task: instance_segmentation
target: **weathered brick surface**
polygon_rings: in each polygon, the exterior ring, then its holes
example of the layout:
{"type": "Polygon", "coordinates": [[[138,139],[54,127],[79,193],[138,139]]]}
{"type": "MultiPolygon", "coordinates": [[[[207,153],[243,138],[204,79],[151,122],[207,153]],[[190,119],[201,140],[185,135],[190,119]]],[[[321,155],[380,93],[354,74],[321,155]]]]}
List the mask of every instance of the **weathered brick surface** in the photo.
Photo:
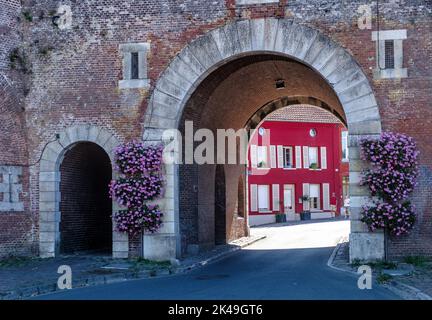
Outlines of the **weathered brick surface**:
{"type": "MultiPolygon", "coordinates": [[[[431,254],[432,214],[430,201],[432,158],[430,139],[432,132],[432,75],[431,4],[427,1],[413,0],[381,4],[381,29],[407,29],[408,39],[404,40],[404,66],[408,68],[408,78],[400,80],[372,80],[372,72],[375,65],[375,44],[371,39],[371,30],[358,30],[356,23],[358,17],[357,8],[365,1],[281,0],[279,4],[245,6],[237,7],[234,0],[196,1],[116,1],[112,0],[66,1],[61,3],[71,5],[73,16],[72,29],[63,31],[53,25],[51,15],[57,9],[58,1],[48,0],[34,1],[0,0],[0,165],[27,165],[37,162],[46,143],[66,127],[78,124],[92,124],[109,129],[121,140],[141,137],[143,120],[150,94],[156,81],[176,54],[190,42],[210,30],[234,20],[264,17],[287,17],[318,30],[346,48],[354,57],[370,80],[380,109],[383,129],[407,133],[415,137],[421,151],[421,169],[420,185],[414,198],[419,212],[419,228],[412,236],[392,242],[391,249],[396,256],[416,252],[431,254]],[[142,89],[118,90],[118,81],[122,76],[121,59],[118,50],[119,44],[129,42],[150,42],[149,70],[150,90],[142,89]],[[22,66],[18,70],[10,68],[9,55],[16,47],[28,58],[25,67],[32,72],[24,74],[22,66]],[[24,17],[23,12],[30,14],[32,21],[24,17]]],[[[38,183],[39,165],[24,170],[23,174],[25,213],[0,213],[0,255],[23,250],[28,253],[38,241],[38,183]]],[[[190,194],[180,194],[181,219],[189,223],[181,224],[183,243],[195,243],[197,235],[189,231],[197,229],[196,197],[190,194]]],[[[198,185],[197,174],[185,167],[181,171],[180,187],[198,185]]],[[[185,119],[200,119],[201,115],[192,108],[186,108],[185,119]]],[[[190,103],[206,103],[209,98],[204,91],[190,103]]],[[[258,101],[266,95],[256,91],[250,101],[258,101]]],[[[212,113],[207,120],[223,121],[223,117],[212,113]]],[[[236,194],[236,186],[226,191],[236,194]]],[[[243,121],[239,114],[239,119],[232,119],[233,123],[243,121]]]]}

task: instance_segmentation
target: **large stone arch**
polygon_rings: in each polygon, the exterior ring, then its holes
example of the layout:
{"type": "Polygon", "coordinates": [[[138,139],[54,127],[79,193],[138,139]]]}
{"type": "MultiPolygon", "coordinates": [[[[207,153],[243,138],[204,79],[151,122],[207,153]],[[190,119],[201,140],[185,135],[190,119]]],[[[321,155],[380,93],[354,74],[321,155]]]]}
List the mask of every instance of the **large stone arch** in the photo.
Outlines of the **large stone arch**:
{"type": "MultiPolygon", "coordinates": [[[[120,143],[118,139],[109,131],[92,125],[76,125],[68,128],[59,134],[59,138],[55,141],[47,145],[43,152],[40,163],[39,178],[39,253],[40,257],[54,257],[58,253],[60,237],[59,224],[61,217],[59,202],[60,200],[60,166],[66,152],[81,142],[91,142],[97,145],[103,149],[109,157],[111,161],[111,167],[114,168],[114,150],[120,143]]],[[[128,257],[128,238],[126,234],[116,232],[113,227],[113,257],[124,258],[128,257]]],[[[119,209],[115,201],[113,203],[113,212],[119,209]]],[[[116,177],[116,172],[112,171],[112,176],[116,177]]]]}
{"type": "MultiPolygon", "coordinates": [[[[384,250],[383,233],[369,233],[365,225],[359,221],[360,206],[368,201],[368,191],[359,186],[359,173],[363,165],[360,161],[358,143],[361,138],[378,136],[381,132],[381,123],[379,109],[372,89],[367,78],[358,63],[344,48],[321,33],[309,27],[295,23],[289,19],[264,18],[251,20],[239,20],[213,30],[199,37],[186,46],[172,61],[159,78],[152,93],[144,123],[144,132],[143,139],[149,142],[160,141],[164,130],[178,127],[185,105],[194,91],[206,77],[223,65],[242,57],[258,54],[272,54],[291,58],[311,68],[331,85],[343,109],[349,130],[351,201],[351,213],[350,259],[370,260],[382,258],[384,250]]],[[[164,231],[147,239],[151,245],[144,249],[144,255],[151,258],[159,251],[158,256],[171,256],[175,250],[179,253],[178,170],[175,166],[168,168],[168,191],[163,202],[170,209],[172,220],[167,221],[164,231]]]]}

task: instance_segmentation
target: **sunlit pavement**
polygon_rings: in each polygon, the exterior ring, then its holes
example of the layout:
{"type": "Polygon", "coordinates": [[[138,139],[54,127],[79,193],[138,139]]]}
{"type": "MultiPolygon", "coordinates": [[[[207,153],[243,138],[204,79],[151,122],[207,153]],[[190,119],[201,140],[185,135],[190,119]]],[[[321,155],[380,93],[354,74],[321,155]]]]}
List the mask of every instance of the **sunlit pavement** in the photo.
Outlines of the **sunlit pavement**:
{"type": "Polygon", "coordinates": [[[385,288],[376,284],[369,290],[360,290],[357,286],[357,275],[331,269],[327,266],[327,262],[338,240],[349,233],[349,221],[340,220],[338,221],[329,221],[301,223],[286,225],[271,225],[252,229],[252,233],[268,235],[266,239],[259,241],[216,262],[186,274],[157,278],[131,281],[101,286],[70,290],[38,297],[40,299],[321,299],[400,299],[385,288]]]}

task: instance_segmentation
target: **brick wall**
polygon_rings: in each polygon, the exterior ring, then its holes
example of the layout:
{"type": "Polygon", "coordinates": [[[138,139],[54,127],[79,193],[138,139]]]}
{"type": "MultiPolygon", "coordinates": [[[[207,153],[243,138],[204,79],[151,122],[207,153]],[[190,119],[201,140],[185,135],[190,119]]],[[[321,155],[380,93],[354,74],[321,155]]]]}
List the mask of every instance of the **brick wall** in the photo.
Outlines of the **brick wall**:
{"type": "Polygon", "coordinates": [[[99,250],[111,252],[112,230],[111,216],[112,212],[112,203],[109,197],[107,187],[111,179],[111,167],[109,158],[101,148],[94,144],[88,143],[79,143],[66,153],[63,161],[60,167],[61,177],[60,189],[61,195],[60,210],[61,214],[60,231],[60,253],[69,253],[77,251],[99,250]]]}
{"type": "MultiPolygon", "coordinates": [[[[19,183],[23,185],[23,191],[29,192],[29,170],[23,166],[27,164],[27,147],[24,111],[24,91],[26,78],[18,71],[10,67],[11,52],[20,45],[22,39],[18,21],[21,10],[21,3],[17,0],[0,1],[0,117],[0,166],[12,166],[21,167],[23,172],[19,179],[19,183]]],[[[22,255],[35,254],[35,216],[30,212],[28,198],[22,192],[19,196],[24,203],[25,212],[10,212],[0,211],[0,257],[11,254],[22,255]]]]}
{"type": "MultiPolygon", "coordinates": [[[[0,0],[0,32],[2,39],[0,46],[0,165],[33,163],[37,161],[45,144],[66,127],[76,124],[92,124],[109,129],[121,140],[140,137],[148,98],[156,81],[175,55],[190,42],[207,31],[233,20],[270,16],[291,18],[319,30],[343,46],[353,55],[369,78],[379,104],[384,129],[408,133],[417,139],[421,153],[422,176],[415,199],[419,212],[421,231],[418,239],[409,238],[397,240],[392,248],[402,255],[412,252],[414,246],[423,252],[432,253],[428,244],[432,233],[430,204],[422,196],[430,192],[430,174],[432,166],[432,147],[429,142],[432,130],[431,32],[431,4],[427,1],[415,0],[381,3],[381,29],[407,29],[408,39],[404,40],[404,66],[408,68],[408,78],[401,80],[372,80],[372,70],[375,66],[375,44],[371,39],[371,30],[359,30],[356,25],[358,8],[364,1],[281,0],[279,4],[244,6],[235,6],[235,0],[198,1],[188,0],[174,2],[170,0],[122,2],[112,0],[61,1],[71,5],[73,16],[72,29],[60,30],[52,24],[52,15],[59,3],[53,0],[29,1],[20,1],[0,0]],[[117,84],[122,75],[118,46],[123,42],[151,42],[148,71],[151,85],[150,89],[119,90],[117,84]],[[30,73],[10,69],[8,60],[11,50],[21,48],[29,60],[30,73]],[[22,11],[31,13],[32,22],[23,17],[22,11]]],[[[0,243],[0,251],[13,251],[26,241],[29,248],[38,242],[38,166],[33,166],[22,176],[26,186],[24,192],[25,212],[10,214],[0,212],[0,234],[5,235],[9,224],[21,224],[17,245],[11,237],[0,243]]],[[[190,236],[192,243],[195,236],[184,229],[196,229],[197,217],[195,202],[186,195],[182,195],[181,203],[189,203],[181,218],[190,223],[181,226],[183,239],[190,236]]],[[[181,183],[199,185],[192,173],[189,180],[183,179],[181,183]]],[[[190,172],[185,166],[181,171],[190,172]]]]}

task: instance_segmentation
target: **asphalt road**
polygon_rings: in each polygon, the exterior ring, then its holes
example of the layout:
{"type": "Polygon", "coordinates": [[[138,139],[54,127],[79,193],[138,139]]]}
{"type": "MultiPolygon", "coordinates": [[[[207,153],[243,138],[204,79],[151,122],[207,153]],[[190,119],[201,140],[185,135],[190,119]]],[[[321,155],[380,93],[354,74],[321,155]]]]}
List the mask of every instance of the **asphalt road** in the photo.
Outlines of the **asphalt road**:
{"type": "Polygon", "coordinates": [[[368,299],[400,299],[385,288],[374,284],[371,290],[360,290],[357,286],[358,276],[328,268],[327,262],[337,242],[341,236],[349,233],[349,221],[333,221],[285,226],[275,226],[255,228],[251,232],[267,234],[267,238],[216,262],[186,274],[172,276],[131,281],[107,285],[68,290],[62,292],[40,296],[36,299],[159,299],[270,299],[317,299],[321,300],[368,299]]]}

